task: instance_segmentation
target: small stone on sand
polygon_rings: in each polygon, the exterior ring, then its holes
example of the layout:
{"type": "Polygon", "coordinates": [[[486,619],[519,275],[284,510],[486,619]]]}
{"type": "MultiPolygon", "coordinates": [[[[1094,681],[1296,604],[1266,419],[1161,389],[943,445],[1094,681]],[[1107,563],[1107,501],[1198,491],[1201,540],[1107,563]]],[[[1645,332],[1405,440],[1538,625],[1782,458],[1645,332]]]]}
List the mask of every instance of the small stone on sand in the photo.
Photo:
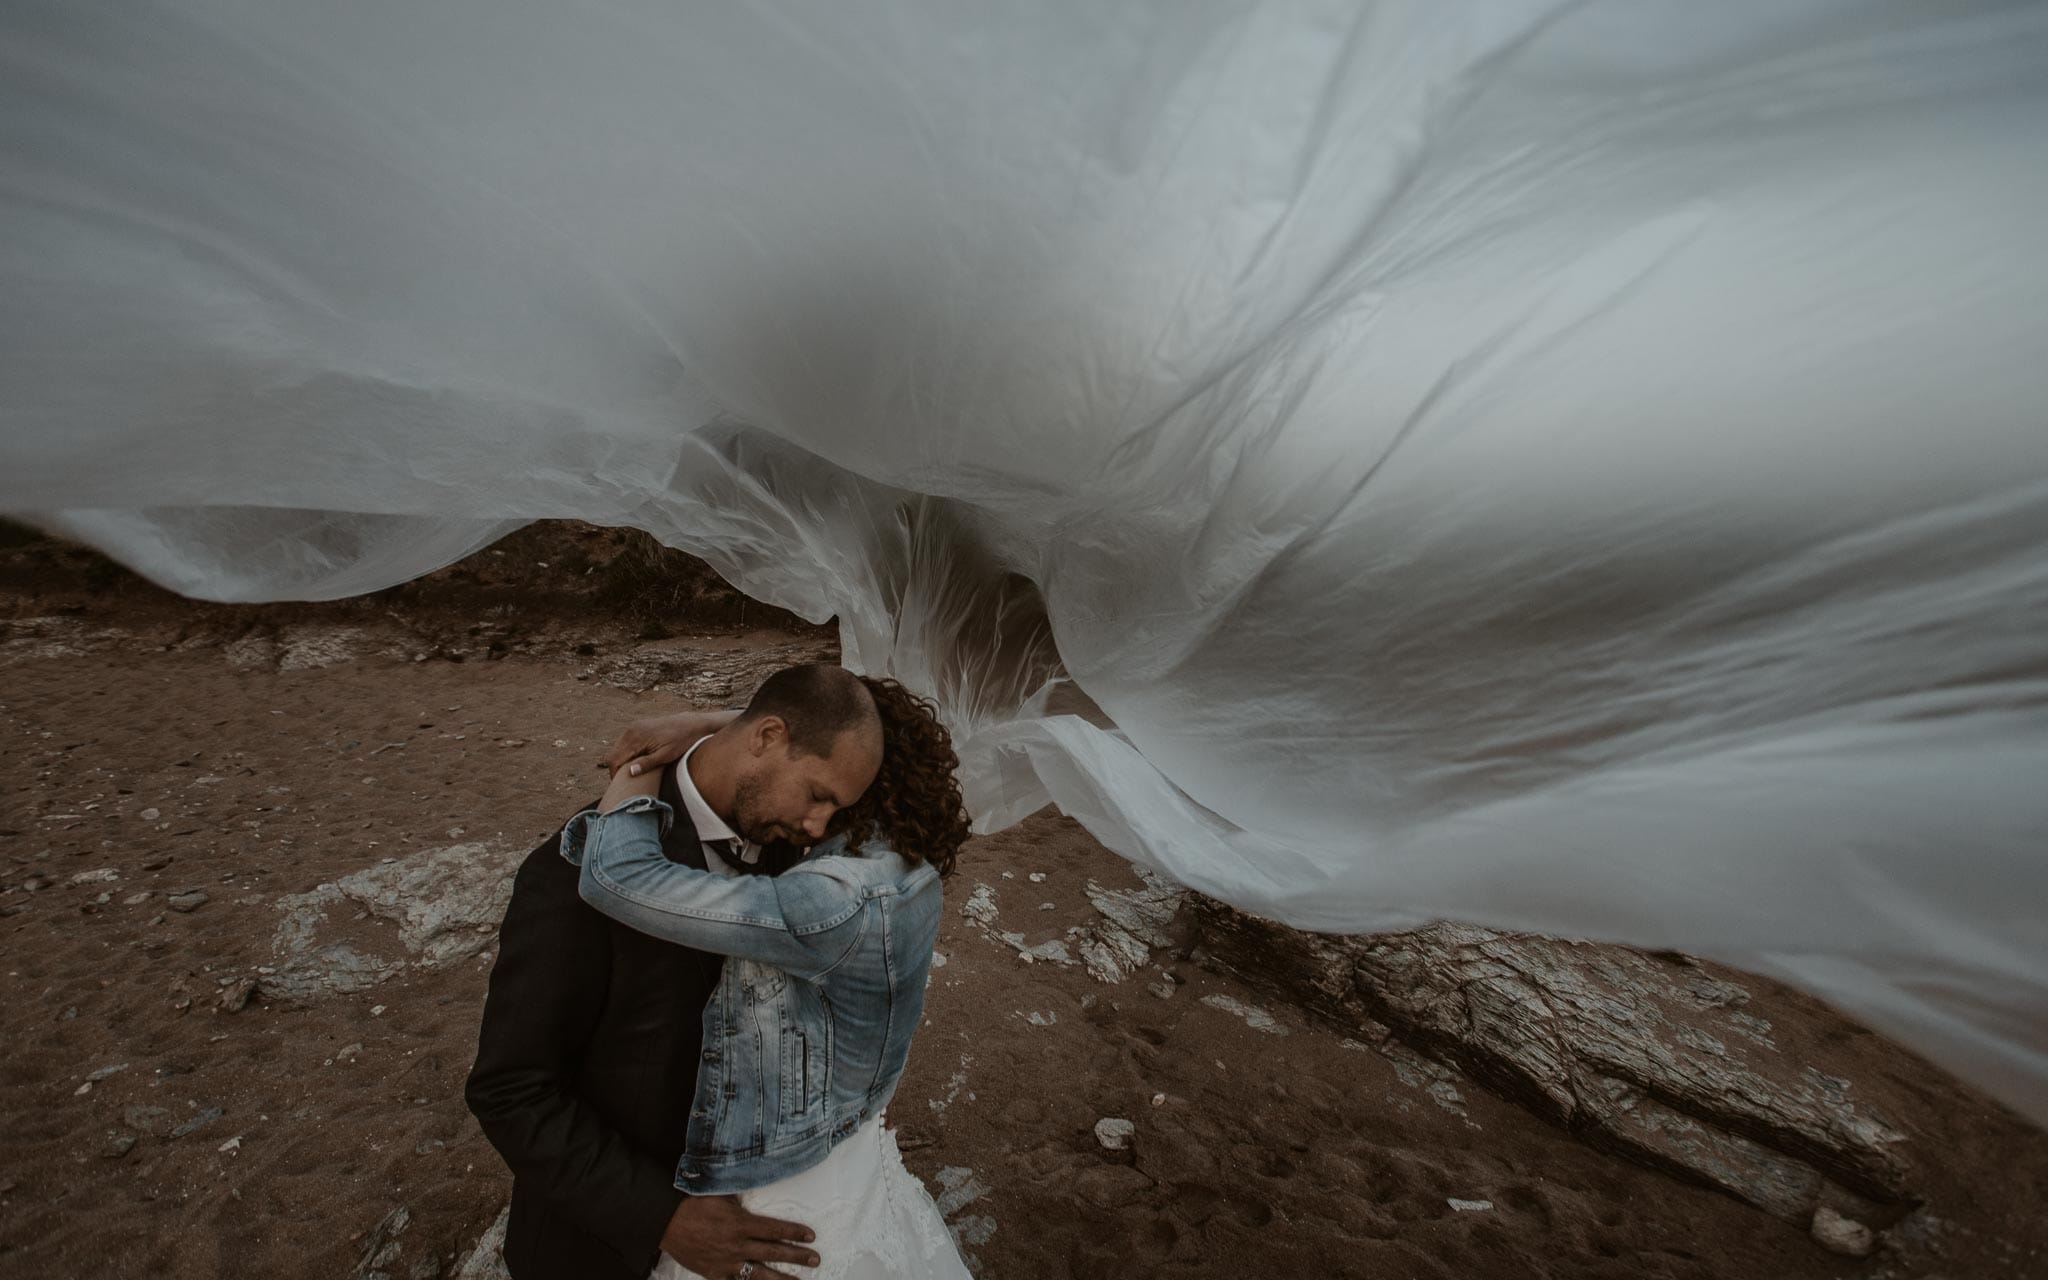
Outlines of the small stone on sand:
{"type": "Polygon", "coordinates": [[[1840,1255],[1859,1258],[1868,1256],[1874,1250],[1875,1240],[1870,1228],[1826,1206],[1821,1206],[1815,1211],[1811,1225],[1811,1237],[1824,1248],[1840,1255]]]}
{"type": "Polygon", "coordinates": [[[1119,1118],[1105,1118],[1098,1121],[1094,1127],[1095,1137],[1105,1150],[1122,1150],[1129,1146],[1135,1134],[1135,1124],[1131,1121],[1119,1118]]]}

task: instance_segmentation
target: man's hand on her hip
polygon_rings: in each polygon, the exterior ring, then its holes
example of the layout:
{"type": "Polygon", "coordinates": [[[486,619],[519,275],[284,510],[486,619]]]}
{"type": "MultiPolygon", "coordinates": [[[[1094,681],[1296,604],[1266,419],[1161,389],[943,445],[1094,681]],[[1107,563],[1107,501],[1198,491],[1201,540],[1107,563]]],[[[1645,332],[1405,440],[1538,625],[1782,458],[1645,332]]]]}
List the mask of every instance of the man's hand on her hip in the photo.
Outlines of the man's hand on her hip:
{"type": "Polygon", "coordinates": [[[804,1225],[751,1214],[732,1196],[685,1197],[670,1220],[661,1242],[662,1250],[690,1270],[714,1280],[740,1275],[751,1263],[750,1280],[798,1280],[770,1264],[785,1263],[814,1267],[820,1262],[816,1253],[804,1246],[815,1239],[812,1231],[804,1225]]]}

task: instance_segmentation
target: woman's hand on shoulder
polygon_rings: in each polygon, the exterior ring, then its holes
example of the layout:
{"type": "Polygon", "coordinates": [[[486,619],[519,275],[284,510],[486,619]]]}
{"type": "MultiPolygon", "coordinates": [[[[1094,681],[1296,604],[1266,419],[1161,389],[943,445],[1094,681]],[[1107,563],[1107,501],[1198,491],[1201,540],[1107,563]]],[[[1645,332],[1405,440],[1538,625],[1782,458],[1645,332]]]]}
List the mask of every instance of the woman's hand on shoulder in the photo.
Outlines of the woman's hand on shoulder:
{"type": "Polygon", "coordinates": [[[710,711],[687,711],[636,720],[625,728],[600,762],[609,774],[617,774],[623,767],[631,776],[675,762],[698,740],[719,730],[740,713],[732,710],[710,711]]]}

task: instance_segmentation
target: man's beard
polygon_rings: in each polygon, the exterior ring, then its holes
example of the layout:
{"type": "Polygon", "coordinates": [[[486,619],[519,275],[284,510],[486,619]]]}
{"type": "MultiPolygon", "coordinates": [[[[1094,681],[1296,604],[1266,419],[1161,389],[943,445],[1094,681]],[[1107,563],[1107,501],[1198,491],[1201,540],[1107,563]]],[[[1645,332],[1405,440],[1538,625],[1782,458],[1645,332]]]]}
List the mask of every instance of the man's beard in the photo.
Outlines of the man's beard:
{"type": "Polygon", "coordinates": [[[735,782],[733,802],[733,827],[744,840],[754,844],[766,844],[777,838],[785,838],[778,824],[764,815],[761,800],[762,787],[758,779],[744,775],[735,782]]]}

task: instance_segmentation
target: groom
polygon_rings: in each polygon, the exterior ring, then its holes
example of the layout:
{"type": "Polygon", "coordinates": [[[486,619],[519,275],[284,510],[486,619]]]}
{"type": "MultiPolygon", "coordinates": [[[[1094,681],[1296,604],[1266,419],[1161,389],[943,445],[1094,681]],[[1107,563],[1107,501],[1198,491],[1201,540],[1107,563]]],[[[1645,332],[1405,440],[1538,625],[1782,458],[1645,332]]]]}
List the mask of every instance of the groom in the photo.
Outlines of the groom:
{"type": "MultiPolygon", "coordinates": [[[[719,981],[723,958],[633,932],[580,901],[577,868],[560,857],[558,833],[523,861],[505,917],[466,1098],[485,1134],[512,1169],[514,1185],[504,1256],[514,1280],[644,1280],[664,1252],[701,1276],[789,1277],[772,1264],[818,1265],[809,1228],[747,1213],[733,1197],[690,1197],[675,1189],[700,1058],[702,1009],[719,981]]],[[[777,874],[800,860],[837,810],[858,800],[881,764],[881,728],[874,702],[856,675],[836,666],[814,664],[783,669],[767,679],[742,714],[697,743],[661,780],[659,794],[679,817],[662,839],[668,859],[700,869],[720,866],[738,874],[777,874]],[[791,742],[828,744],[823,755],[790,749],[791,742]]]]}

